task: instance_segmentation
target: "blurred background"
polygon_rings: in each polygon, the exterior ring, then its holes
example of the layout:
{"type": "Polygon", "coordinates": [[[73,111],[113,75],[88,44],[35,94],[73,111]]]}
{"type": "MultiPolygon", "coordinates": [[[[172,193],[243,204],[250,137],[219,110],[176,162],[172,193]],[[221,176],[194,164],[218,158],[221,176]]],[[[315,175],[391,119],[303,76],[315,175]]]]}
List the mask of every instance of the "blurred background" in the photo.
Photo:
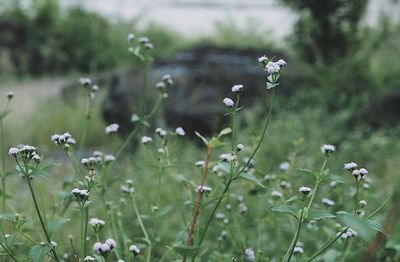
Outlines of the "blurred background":
{"type": "MultiPolygon", "coordinates": [[[[271,171],[284,161],[299,159],[303,167],[314,168],[321,159],[319,148],[324,143],[336,144],[339,152],[331,164],[333,171],[341,175],[343,163],[355,161],[366,165],[374,182],[371,186],[371,206],[376,206],[384,199],[391,188],[399,184],[400,156],[400,2],[390,0],[149,0],[0,0],[0,94],[11,90],[15,93],[10,116],[5,119],[6,146],[26,143],[37,145],[45,152],[55,150],[48,138],[55,132],[81,134],[85,92],[77,80],[83,76],[89,77],[101,87],[94,104],[95,109],[86,142],[89,150],[98,148],[99,141],[107,141],[103,128],[110,123],[119,123],[122,137],[132,129],[130,118],[142,98],[141,89],[143,67],[129,51],[128,32],[138,37],[147,36],[154,45],[152,52],[154,60],[149,66],[148,84],[152,89],[165,73],[172,74],[175,83],[163,108],[161,117],[163,126],[171,128],[182,126],[189,136],[176,150],[190,171],[193,167],[193,163],[204,155],[191,143],[195,129],[208,137],[225,126],[223,98],[230,95],[230,88],[235,84],[244,84],[243,109],[240,118],[242,138],[251,145],[259,133],[259,124],[269,97],[265,87],[265,74],[258,64],[257,58],[263,55],[285,59],[289,65],[282,72],[271,129],[272,139],[267,139],[259,155],[261,169],[271,171]]],[[[398,234],[393,234],[384,247],[400,251],[398,234]]],[[[395,226],[399,211],[394,203],[390,213],[395,219],[388,218],[393,232],[400,232],[395,226]]],[[[151,91],[147,102],[152,103],[156,96],[151,91]]],[[[152,181],[142,179],[150,189],[152,181]]],[[[3,97],[0,101],[1,109],[6,101],[3,97]]]]}

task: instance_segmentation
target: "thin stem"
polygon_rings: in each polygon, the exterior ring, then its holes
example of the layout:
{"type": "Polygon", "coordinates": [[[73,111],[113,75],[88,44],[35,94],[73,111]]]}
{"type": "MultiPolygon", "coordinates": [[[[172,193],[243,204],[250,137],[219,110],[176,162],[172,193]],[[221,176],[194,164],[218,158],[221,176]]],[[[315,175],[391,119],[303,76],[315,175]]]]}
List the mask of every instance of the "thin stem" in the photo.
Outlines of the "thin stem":
{"type": "Polygon", "coordinates": [[[84,208],[85,221],[84,224],[84,233],[83,244],[84,242],[83,248],[83,252],[84,256],[82,257],[86,257],[87,253],[87,239],[86,241],[88,230],[88,226],[89,212],[89,208],[88,206],[84,208]]]}
{"type": "Polygon", "coordinates": [[[2,200],[2,211],[5,212],[6,206],[6,186],[5,181],[6,175],[5,156],[4,134],[4,131],[3,116],[0,120],[0,139],[1,161],[2,167],[1,176],[1,180],[2,188],[1,186],[2,200]]]}
{"type": "Polygon", "coordinates": [[[355,202],[354,215],[358,214],[357,213],[358,205],[358,203],[359,189],[360,181],[357,180],[357,186],[355,198],[355,202]]]}
{"type": "MultiPolygon", "coordinates": [[[[201,209],[201,205],[204,193],[204,192],[203,188],[208,174],[208,167],[212,152],[212,148],[211,145],[208,145],[207,155],[206,160],[204,166],[204,172],[202,178],[201,184],[200,185],[198,189],[197,187],[197,197],[196,202],[195,211],[194,215],[192,219],[191,226],[188,232],[188,236],[187,245],[192,247],[193,243],[193,235],[195,231],[198,216],[200,215],[201,209]]],[[[186,256],[183,256],[182,261],[185,262],[186,260],[186,256]]]]}
{"type": "Polygon", "coordinates": [[[136,202],[135,196],[131,196],[135,213],[142,231],[145,237],[145,239],[149,246],[148,251],[148,253],[146,261],[150,261],[151,252],[151,248],[152,244],[146,229],[144,225],[140,216],[139,210],[138,210],[136,202]]]}
{"type": "Polygon", "coordinates": [[[306,262],[309,262],[313,260],[319,256],[323,253],[338,240],[341,236],[342,235],[350,228],[348,227],[345,228],[345,229],[338,234],[333,238],[325,243],[319,250],[314,253],[311,257],[307,258],[306,262]]]}
{"type": "Polygon", "coordinates": [[[368,219],[374,216],[383,208],[388,204],[395,192],[394,190],[381,205],[374,211],[365,218],[368,219]]]}
{"type": "Polygon", "coordinates": [[[261,137],[255,149],[246,163],[240,170],[236,176],[239,176],[248,166],[256,154],[260,147],[262,143],[269,125],[272,115],[272,110],[274,102],[275,94],[276,92],[274,87],[272,91],[272,96],[270,106],[268,112],[268,113],[264,127],[261,137]]]}
{"type": "Polygon", "coordinates": [[[318,189],[318,187],[321,181],[320,177],[322,176],[324,170],[327,163],[327,158],[326,156],[320,170],[319,175],[316,176],[316,180],[314,188],[312,193],[311,198],[307,206],[307,209],[310,209],[314,200],[316,194],[318,189]]]}
{"type": "Polygon", "coordinates": [[[90,93],[87,97],[87,99],[85,105],[86,109],[85,112],[84,124],[80,145],[79,151],[82,152],[84,145],[86,141],[86,137],[87,133],[88,125],[91,118],[91,99],[90,93]]]}
{"type": "MultiPolygon", "coordinates": [[[[40,212],[39,208],[34,191],[33,187],[30,180],[29,175],[26,179],[28,183],[32,197],[37,214],[41,224],[41,226],[48,242],[49,243],[51,243],[51,241],[48,233],[43,219],[40,212]]],[[[54,248],[51,251],[53,254],[56,261],[59,261],[59,259],[54,248]]]]}
{"type": "Polygon", "coordinates": [[[301,226],[303,221],[302,220],[303,218],[304,208],[302,208],[297,229],[295,234],[290,245],[288,250],[285,256],[283,261],[288,262],[290,261],[294,251],[294,249],[298,240],[300,234],[301,226]]]}
{"type": "Polygon", "coordinates": [[[81,173],[75,161],[70,154],[71,153],[67,150],[65,150],[66,153],[68,158],[72,164],[76,174],[77,174],[81,181],[85,184],[85,181],[81,174],[81,173]]]}
{"type": "Polygon", "coordinates": [[[13,260],[17,262],[18,261],[14,256],[1,242],[0,240],[0,245],[13,260]]]}
{"type": "MultiPolygon", "coordinates": [[[[259,141],[255,149],[246,163],[240,170],[237,174],[232,177],[230,177],[220,197],[219,197],[217,202],[208,219],[205,227],[202,233],[201,234],[198,246],[200,247],[204,239],[209,226],[224,197],[234,179],[240,175],[248,166],[252,160],[259,149],[263,141],[270,122],[272,115],[272,109],[274,104],[275,92],[276,94],[275,88],[273,88],[271,101],[265,123],[263,131],[259,141]]],[[[192,262],[194,262],[198,253],[198,251],[196,251],[192,259],[192,262]]]]}
{"type": "MultiPolygon", "coordinates": [[[[210,226],[211,222],[214,217],[216,212],[222,201],[232,182],[233,180],[234,179],[230,178],[227,183],[224,189],[224,190],[218,199],[217,203],[211,213],[208,219],[205,227],[202,233],[201,234],[198,245],[198,247],[200,247],[204,239],[209,226],[210,226]]],[[[198,253],[199,252],[196,252],[193,257],[192,260],[192,262],[194,262],[198,253]]]]}

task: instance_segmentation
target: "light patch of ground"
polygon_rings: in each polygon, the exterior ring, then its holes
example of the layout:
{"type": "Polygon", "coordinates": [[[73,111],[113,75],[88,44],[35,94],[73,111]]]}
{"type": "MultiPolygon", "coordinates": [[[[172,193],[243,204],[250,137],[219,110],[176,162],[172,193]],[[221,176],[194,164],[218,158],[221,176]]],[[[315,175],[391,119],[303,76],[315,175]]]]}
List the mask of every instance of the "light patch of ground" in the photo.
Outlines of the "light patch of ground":
{"type": "Polygon", "coordinates": [[[30,80],[17,81],[6,83],[0,83],[0,93],[2,96],[0,100],[0,108],[3,109],[5,100],[4,93],[11,91],[15,93],[11,106],[12,111],[13,119],[17,119],[20,121],[24,121],[28,119],[35,111],[36,106],[41,103],[45,103],[47,99],[58,96],[65,85],[70,81],[69,78],[48,78],[44,79],[30,80]]]}

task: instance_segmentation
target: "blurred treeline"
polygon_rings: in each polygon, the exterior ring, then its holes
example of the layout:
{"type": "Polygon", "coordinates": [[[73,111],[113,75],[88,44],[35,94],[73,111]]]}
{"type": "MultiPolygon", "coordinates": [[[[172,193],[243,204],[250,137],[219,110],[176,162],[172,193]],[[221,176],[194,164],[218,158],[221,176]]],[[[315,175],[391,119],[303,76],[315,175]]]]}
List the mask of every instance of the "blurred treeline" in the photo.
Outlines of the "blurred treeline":
{"type": "MultiPolygon", "coordinates": [[[[226,46],[259,48],[261,54],[267,51],[272,55],[278,50],[287,54],[286,58],[293,69],[288,72],[286,83],[288,95],[296,91],[296,100],[290,103],[295,107],[310,103],[322,106],[330,111],[346,108],[363,108],[377,98],[398,89],[400,82],[398,75],[400,71],[400,24],[383,15],[378,23],[372,29],[363,23],[368,0],[279,0],[300,15],[290,37],[285,42],[279,41],[272,45],[270,36],[264,30],[262,24],[253,23],[249,29],[241,30],[231,21],[217,24],[215,34],[206,41],[226,46]]],[[[132,59],[127,53],[127,45],[126,36],[128,32],[142,33],[135,30],[136,21],[115,21],[78,7],[72,7],[66,10],[61,9],[57,0],[36,0],[24,5],[15,0],[0,6],[0,75],[15,75],[20,77],[28,75],[38,76],[56,74],[67,74],[73,72],[99,72],[125,65],[132,59]]],[[[186,41],[176,34],[159,26],[150,26],[145,33],[155,45],[156,56],[165,56],[177,49],[194,44],[186,41]]]]}
{"type": "MultiPolygon", "coordinates": [[[[79,6],[73,7],[63,10],[57,0],[47,0],[25,1],[23,5],[18,1],[13,0],[7,4],[0,5],[0,71],[4,75],[12,74],[21,77],[29,75],[38,76],[56,74],[67,74],[73,72],[98,72],[124,65],[130,58],[127,54],[127,44],[126,37],[128,32],[134,31],[135,21],[120,21],[114,22],[96,13],[87,10],[79,6]]],[[[146,31],[149,37],[153,36],[157,39],[161,39],[166,46],[173,40],[174,35],[152,24],[146,31]]],[[[155,54],[159,55],[158,49],[155,54]]]]}

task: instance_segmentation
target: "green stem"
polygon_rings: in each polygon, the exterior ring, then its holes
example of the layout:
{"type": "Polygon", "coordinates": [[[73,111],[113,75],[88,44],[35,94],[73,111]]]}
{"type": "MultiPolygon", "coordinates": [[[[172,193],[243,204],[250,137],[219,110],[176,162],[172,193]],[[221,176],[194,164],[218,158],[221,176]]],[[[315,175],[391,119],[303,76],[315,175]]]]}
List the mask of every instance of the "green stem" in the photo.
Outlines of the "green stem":
{"type": "Polygon", "coordinates": [[[3,118],[1,118],[0,121],[0,141],[1,159],[2,169],[1,176],[1,180],[2,188],[1,186],[2,200],[2,211],[5,212],[6,208],[6,186],[5,181],[6,175],[5,156],[4,134],[4,129],[3,118]]]}
{"type": "Polygon", "coordinates": [[[358,214],[357,213],[358,205],[358,203],[359,189],[360,181],[357,180],[357,186],[355,198],[355,202],[354,215],[358,214]]]}
{"type": "Polygon", "coordinates": [[[300,233],[303,218],[304,208],[302,208],[297,229],[295,234],[290,245],[288,250],[285,256],[283,261],[285,262],[289,262],[290,261],[294,251],[294,249],[298,240],[300,233]]]}
{"type": "Polygon", "coordinates": [[[85,207],[84,210],[85,216],[84,233],[84,239],[83,237],[84,242],[83,249],[84,253],[83,251],[84,256],[82,257],[86,257],[87,253],[87,239],[86,241],[88,231],[88,227],[89,213],[89,207],[85,207]]]}
{"type": "Polygon", "coordinates": [[[142,231],[145,237],[145,239],[149,246],[148,251],[147,257],[146,261],[150,261],[151,254],[151,250],[152,244],[146,229],[144,225],[140,216],[139,210],[138,210],[136,202],[135,196],[131,196],[132,201],[135,213],[142,231]]]}
{"type": "Polygon", "coordinates": [[[327,158],[326,156],[319,172],[319,175],[316,176],[316,180],[314,188],[312,193],[311,198],[307,206],[308,211],[311,207],[313,202],[318,189],[318,187],[321,181],[321,179],[320,179],[322,175],[324,170],[327,163],[327,158]]]}
{"type": "MultiPolygon", "coordinates": [[[[248,166],[252,160],[259,149],[263,141],[270,122],[272,115],[272,110],[274,102],[275,94],[276,93],[275,88],[273,88],[271,101],[265,123],[263,131],[260,139],[255,149],[250,157],[246,163],[240,170],[237,174],[229,178],[229,179],[224,189],[209,217],[206,223],[206,225],[200,237],[198,246],[200,247],[205,237],[207,231],[214,217],[216,212],[220,205],[225,195],[234,179],[238,177],[248,166]]],[[[198,251],[196,251],[192,259],[192,262],[194,262],[198,253],[198,251]]]]}
{"type": "Polygon", "coordinates": [[[0,245],[13,260],[17,262],[18,261],[10,251],[0,242],[0,245]]]}
{"type": "Polygon", "coordinates": [[[268,112],[268,113],[264,127],[261,137],[255,149],[246,163],[240,170],[236,176],[239,176],[248,166],[252,160],[259,149],[262,143],[269,125],[272,115],[272,110],[275,98],[275,94],[276,92],[274,87],[272,91],[272,96],[270,106],[268,112]]]}
{"type": "Polygon", "coordinates": [[[381,205],[374,211],[372,213],[368,215],[366,219],[368,219],[374,216],[382,209],[388,204],[395,192],[394,190],[381,205]]]}
{"type": "MultiPolygon", "coordinates": [[[[27,175],[26,179],[28,183],[30,190],[31,194],[34,204],[39,220],[47,241],[51,244],[51,241],[45,225],[44,221],[40,212],[39,208],[34,191],[33,187],[31,183],[29,175],[28,177],[27,175]]],[[[53,254],[56,261],[60,261],[58,257],[54,248],[51,251],[53,254]]]]}
{"type": "Polygon", "coordinates": [[[323,253],[337,241],[341,236],[342,235],[350,228],[348,227],[345,228],[345,229],[338,234],[333,238],[325,243],[319,250],[314,253],[311,257],[307,258],[306,262],[309,262],[313,260],[319,256],[323,253]]]}
{"type": "Polygon", "coordinates": [[[91,98],[89,94],[87,97],[87,99],[85,105],[86,108],[85,113],[84,123],[83,130],[80,143],[79,151],[82,152],[84,145],[86,141],[87,130],[88,128],[88,124],[91,118],[91,98]]]}

